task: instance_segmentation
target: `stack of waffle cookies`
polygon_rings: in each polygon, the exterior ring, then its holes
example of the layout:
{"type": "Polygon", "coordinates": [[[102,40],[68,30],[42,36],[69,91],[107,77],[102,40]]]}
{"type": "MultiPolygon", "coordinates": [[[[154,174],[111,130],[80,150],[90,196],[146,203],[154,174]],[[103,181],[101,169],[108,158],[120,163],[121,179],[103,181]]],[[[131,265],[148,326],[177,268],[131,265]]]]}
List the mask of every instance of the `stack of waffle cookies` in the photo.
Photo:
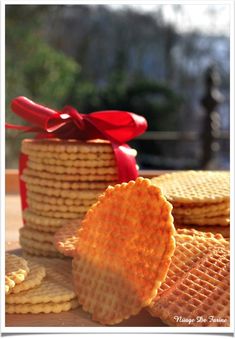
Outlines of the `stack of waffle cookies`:
{"type": "Polygon", "coordinates": [[[173,212],[175,227],[178,228],[192,228],[205,232],[220,233],[226,238],[230,238],[230,181],[229,172],[223,171],[178,171],[180,172],[168,173],[152,179],[152,182],[160,188],[167,199],[173,206],[173,212]]]}
{"type": "Polygon", "coordinates": [[[6,261],[5,285],[6,297],[6,313],[16,313],[20,314],[25,313],[57,313],[70,310],[78,306],[78,302],[72,284],[71,263],[58,259],[45,259],[40,258],[40,261],[35,259],[25,258],[11,254],[6,254],[6,261]]]}
{"type": "MultiPolygon", "coordinates": [[[[28,156],[27,165],[22,174],[21,179],[25,182],[27,195],[27,209],[23,211],[24,225],[20,230],[20,243],[22,247],[27,253],[51,257],[55,257],[60,255],[53,245],[53,236],[56,230],[65,223],[68,223],[75,219],[82,220],[90,206],[96,202],[97,198],[109,185],[113,185],[118,182],[118,171],[114,153],[112,146],[108,141],[98,140],[87,141],[48,139],[35,140],[25,139],[22,144],[22,153],[28,156]]],[[[135,156],[137,151],[131,150],[135,156]]]]}

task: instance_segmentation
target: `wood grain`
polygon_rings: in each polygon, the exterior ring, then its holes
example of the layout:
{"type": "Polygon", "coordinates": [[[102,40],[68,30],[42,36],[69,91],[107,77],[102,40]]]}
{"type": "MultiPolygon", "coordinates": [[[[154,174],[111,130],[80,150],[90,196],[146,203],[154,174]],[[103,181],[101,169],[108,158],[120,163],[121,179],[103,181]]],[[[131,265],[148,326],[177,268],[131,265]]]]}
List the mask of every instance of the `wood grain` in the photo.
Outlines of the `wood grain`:
{"type": "MultiPolygon", "coordinates": [[[[19,315],[15,314],[7,314],[5,323],[6,327],[102,327],[99,323],[92,321],[90,315],[82,310],[80,306],[79,308],[66,312],[62,312],[58,314],[25,314],[19,315]]],[[[19,234],[19,228],[22,227],[21,210],[20,198],[19,195],[7,195],[6,198],[6,250],[20,255],[22,252],[20,248],[18,240],[19,234]]],[[[138,326],[145,327],[151,326],[152,327],[160,327],[165,326],[160,319],[154,318],[145,310],[143,310],[137,315],[130,318],[115,326],[118,327],[134,327],[138,326]]],[[[43,258],[41,260],[43,263],[43,258]]]]}

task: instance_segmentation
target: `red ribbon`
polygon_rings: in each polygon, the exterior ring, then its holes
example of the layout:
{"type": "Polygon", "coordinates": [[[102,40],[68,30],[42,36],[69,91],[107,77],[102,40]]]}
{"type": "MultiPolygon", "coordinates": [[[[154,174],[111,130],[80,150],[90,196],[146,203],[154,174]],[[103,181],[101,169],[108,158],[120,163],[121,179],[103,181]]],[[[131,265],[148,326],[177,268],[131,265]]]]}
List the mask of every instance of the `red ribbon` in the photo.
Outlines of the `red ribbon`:
{"type": "MultiPolygon", "coordinates": [[[[6,124],[6,128],[21,130],[24,132],[37,132],[37,138],[45,138],[74,139],[82,140],[101,139],[109,140],[113,146],[118,168],[119,182],[126,182],[136,179],[138,175],[135,158],[130,152],[130,147],[125,143],[146,131],[147,123],[144,117],[130,112],[114,110],[93,112],[88,114],[81,114],[74,108],[70,106],[64,107],[62,111],[57,111],[36,103],[22,96],[13,99],[11,105],[12,111],[31,124],[30,126],[26,126],[6,124]]],[[[21,160],[20,169],[25,161],[21,160]]]]}

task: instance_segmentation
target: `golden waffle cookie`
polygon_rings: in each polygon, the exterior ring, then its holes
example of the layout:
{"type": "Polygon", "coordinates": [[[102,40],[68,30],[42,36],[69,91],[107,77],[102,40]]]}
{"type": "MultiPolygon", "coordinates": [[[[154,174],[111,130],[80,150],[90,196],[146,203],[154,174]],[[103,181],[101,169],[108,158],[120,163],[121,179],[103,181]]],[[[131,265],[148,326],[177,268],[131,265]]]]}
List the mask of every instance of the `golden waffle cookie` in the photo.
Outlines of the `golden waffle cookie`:
{"type": "MultiPolygon", "coordinates": [[[[49,233],[54,233],[61,227],[59,226],[49,225],[45,225],[30,223],[25,223],[24,226],[24,228],[29,228],[29,229],[38,231],[46,234],[47,235],[49,233]]],[[[63,220],[62,219],[61,224],[63,224],[63,220]]]]}
{"type": "Polygon", "coordinates": [[[38,171],[42,171],[54,174],[75,175],[82,176],[86,176],[91,175],[89,176],[104,175],[112,175],[117,176],[117,170],[116,166],[114,167],[92,167],[88,168],[80,167],[73,167],[59,166],[44,164],[40,164],[40,163],[29,160],[27,163],[27,167],[33,170],[38,171]]]}
{"type": "Polygon", "coordinates": [[[61,189],[49,188],[30,184],[26,184],[27,191],[31,194],[32,193],[36,193],[43,194],[47,196],[57,197],[60,198],[82,200],[92,200],[97,198],[103,191],[97,190],[99,191],[91,190],[69,190],[61,189]]]}
{"type": "Polygon", "coordinates": [[[175,215],[175,222],[179,224],[196,225],[200,226],[201,225],[220,225],[221,227],[226,226],[228,226],[230,223],[230,218],[226,216],[206,217],[198,217],[198,218],[191,216],[177,218],[175,215]]]}
{"type": "MultiPolygon", "coordinates": [[[[71,263],[64,262],[64,260],[54,259],[46,260],[40,259],[40,261],[46,269],[46,275],[41,284],[34,288],[30,289],[26,291],[22,291],[16,294],[10,294],[6,301],[9,304],[29,304],[50,303],[48,302],[58,303],[70,301],[76,297],[72,284],[71,263]]],[[[39,260],[35,260],[35,262],[39,262],[39,260]]]]}
{"type": "Polygon", "coordinates": [[[79,230],[81,224],[81,220],[77,220],[73,222],[72,222],[61,227],[54,235],[54,245],[57,250],[61,253],[67,256],[73,257],[74,256],[78,240],[78,228],[79,230]]]}
{"type": "Polygon", "coordinates": [[[180,243],[184,242],[184,236],[190,236],[190,241],[196,237],[198,242],[196,246],[200,249],[201,249],[201,244],[202,246],[207,243],[208,246],[214,246],[216,245],[228,247],[230,245],[229,244],[224,238],[221,234],[217,233],[215,234],[209,231],[205,232],[191,228],[183,228],[183,225],[182,228],[178,228],[175,236],[176,240],[180,243]]]}
{"type": "MultiPolygon", "coordinates": [[[[28,290],[35,287],[40,285],[42,281],[46,274],[46,271],[44,266],[38,264],[38,263],[31,261],[33,260],[28,260],[28,263],[30,271],[26,278],[21,284],[15,285],[16,286],[12,289],[11,293],[18,293],[22,291],[28,290]]],[[[8,299],[8,295],[6,298],[6,303],[8,299]]]]}
{"type": "Polygon", "coordinates": [[[36,177],[44,179],[54,180],[57,181],[74,181],[89,182],[93,181],[104,182],[110,182],[117,181],[118,179],[118,175],[116,174],[86,174],[55,174],[44,171],[37,170],[29,168],[25,168],[23,172],[24,175],[36,177]]]}
{"type": "Polygon", "coordinates": [[[46,253],[48,252],[57,253],[57,251],[53,243],[48,242],[44,242],[38,241],[34,239],[26,237],[24,233],[23,235],[22,231],[19,238],[20,245],[27,250],[29,248],[35,249],[39,250],[43,252],[45,251],[46,253]]]}
{"type": "MultiPolygon", "coordinates": [[[[103,182],[82,182],[72,181],[68,182],[64,181],[56,181],[52,179],[51,180],[47,179],[44,179],[33,176],[28,175],[28,169],[24,168],[24,175],[21,176],[22,180],[26,182],[27,184],[35,186],[41,186],[45,190],[46,187],[53,188],[53,189],[72,190],[102,190],[106,189],[109,185],[114,185],[118,182],[117,181],[103,182]]],[[[43,193],[42,190],[41,193],[43,193]]]]}
{"type": "Polygon", "coordinates": [[[85,197],[80,197],[80,191],[78,195],[79,197],[78,199],[62,198],[58,197],[48,196],[44,194],[34,193],[36,192],[27,191],[27,198],[35,202],[45,203],[45,204],[61,206],[89,206],[93,203],[96,202],[98,195],[102,193],[104,191],[99,191],[93,198],[92,196],[85,199],[83,198],[85,197]]]}
{"type": "Polygon", "coordinates": [[[20,227],[19,232],[20,236],[22,236],[25,238],[36,240],[39,242],[46,242],[53,243],[54,236],[54,232],[41,232],[35,229],[31,228],[27,226],[25,226],[21,228],[20,227]]]}
{"type": "Polygon", "coordinates": [[[78,299],[84,310],[92,314],[92,319],[103,324],[115,324],[139,312],[141,308],[147,306],[155,296],[160,285],[164,280],[175,248],[173,219],[171,215],[172,206],[165,199],[158,188],[147,179],[139,178],[137,180],[110,187],[99,198],[98,202],[89,210],[78,231],[78,242],[75,256],[73,260],[73,280],[78,299]]]}
{"type": "Polygon", "coordinates": [[[24,139],[22,142],[22,150],[25,154],[25,150],[29,150],[47,153],[47,152],[56,153],[82,153],[89,156],[90,153],[113,153],[113,149],[111,144],[109,141],[101,140],[91,140],[87,141],[77,140],[66,140],[56,139],[24,139]]]}
{"type": "Polygon", "coordinates": [[[230,293],[229,282],[229,251],[222,247],[216,247],[215,249],[206,251],[203,256],[199,258],[181,278],[177,280],[173,286],[160,297],[149,312],[154,316],[160,317],[163,322],[171,326],[229,326],[230,293]]]}
{"type": "Polygon", "coordinates": [[[209,225],[201,226],[188,226],[179,224],[175,224],[175,228],[176,228],[178,232],[178,228],[179,229],[185,228],[183,229],[189,229],[189,230],[193,228],[198,231],[203,232],[209,232],[215,234],[220,234],[225,238],[229,238],[230,236],[230,228],[229,226],[225,227],[217,226],[207,226],[209,225]]]}
{"type": "Polygon", "coordinates": [[[230,198],[230,177],[229,172],[221,171],[178,171],[180,172],[168,173],[152,179],[152,182],[160,188],[167,199],[175,205],[175,203],[184,203],[185,205],[202,203],[207,204],[224,203],[229,202],[230,198]]]}
{"type": "Polygon", "coordinates": [[[58,252],[47,251],[35,248],[33,248],[24,244],[23,247],[22,246],[24,256],[28,255],[32,257],[30,258],[35,258],[34,256],[40,257],[53,258],[64,258],[64,256],[58,252]]]}
{"type": "Polygon", "coordinates": [[[83,206],[85,205],[76,205],[78,206],[72,205],[70,206],[66,205],[52,205],[35,201],[29,198],[27,198],[28,207],[33,211],[34,211],[39,214],[42,214],[46,216],[54,216],[59,213],[65,215],[65,219],[67,213],[68,217],[68,219],[71,214],[82,214],[86,212],[92,204],[91,202],[89,205],[83,206]]]}
{"type": "Polygon", "coordinates": [[[25,209],[23,212],[23,217],[25,221],[26,224],[31,225],[37,225],[43,227],[44,225],[48,232],[50,227],[54,227],[54,230],[57,226],[58,228],[64,224],[64,220],[61,218],[57,219],[59,218],[44,217],[32,212],[28,209],[25,209]]]}
{"type": "Polygon", "coordinates": [[[29,159],[35,163],[43,164],[47,165],[60,166],[70,167],[75,168],[73,167],[80,168],[98,168],[109,167],[114,168],[116,167],[116,163],[115,159],[110,159],[104,160],[106,159],[84,160],[64,160],[52,158],[42,158],[35,156],[30,155],[29,159]]]}
{"type": "Polygon", "coordinates": [[[225,215],[229,216],[230,207],[229,203],[219,203],[217,204],[213,204],[205,205],[201,207],[189,207],[191,208],[183,207],[173,207],[173,214],[179,216],[196,216],[194,217],[205,216],[209,217],[212,216],[225,215]]]}
{"type": "Polygon", "coordinates": [[[84,211],[82,212],[68,212],[50,211],[44,211],[40,209],[36,209],[31,207],[30,209],[33,213],[37,213],[40,216],[51,218],[55,218],[64,220],[79,219],[83,218],[88,208],[84,208],[84,211]]]}
{"type": "Polygon", "coordinates": [[[11,254],[6,253],[5,260],[5,292],[6,294],[10,293],[11,289],[17,284],[19,284],[23,282],[27,276],[29,272],[29,268],[27,262],[24,258],[11,254]]]}
{"type": "Polygon", "coordinates": [[[5,310],[6,308],[6,313],[11,314],[23,314],[30,313],[34,314],[43,313],[58,313],[66,311],[69,311],[70,309],[74,309],[78,306],[78,302],[77,298],[75,298],[65,302],[56,303],[50,302],[46,303],[30,304],[7,304],[5,310]]]}

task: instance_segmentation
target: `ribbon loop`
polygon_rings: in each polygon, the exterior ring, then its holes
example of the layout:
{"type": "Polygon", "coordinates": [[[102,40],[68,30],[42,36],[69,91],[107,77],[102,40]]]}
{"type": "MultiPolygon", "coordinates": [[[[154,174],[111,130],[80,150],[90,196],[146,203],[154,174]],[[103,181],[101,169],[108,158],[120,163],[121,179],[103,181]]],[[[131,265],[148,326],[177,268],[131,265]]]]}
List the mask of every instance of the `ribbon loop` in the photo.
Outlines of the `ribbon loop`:
{"type": "Polygon", "coordinates": [[[147,127],[147,122],[144,117],[130,112],[112,110],[95,112],[87,114],[79,113],[76,109],[71,106],[66,106],[59,112],[34,102],[25,97],[21,96],[12,100],[11,107],[14,113],[30,123],[30,126],[6,125],[6,127],[21,130],[25,132],[32,131],[37,132],[37,138],[49,138],[53,137],[63,139],[76,139],[80,140],[103,139],[110,141],[112,144],[117,162],[120,182],[132,180],[136,178],[138,174],[136,168],[135,158],[128,152],[129,146],[124,143],[143,133],[147,127]]]}

